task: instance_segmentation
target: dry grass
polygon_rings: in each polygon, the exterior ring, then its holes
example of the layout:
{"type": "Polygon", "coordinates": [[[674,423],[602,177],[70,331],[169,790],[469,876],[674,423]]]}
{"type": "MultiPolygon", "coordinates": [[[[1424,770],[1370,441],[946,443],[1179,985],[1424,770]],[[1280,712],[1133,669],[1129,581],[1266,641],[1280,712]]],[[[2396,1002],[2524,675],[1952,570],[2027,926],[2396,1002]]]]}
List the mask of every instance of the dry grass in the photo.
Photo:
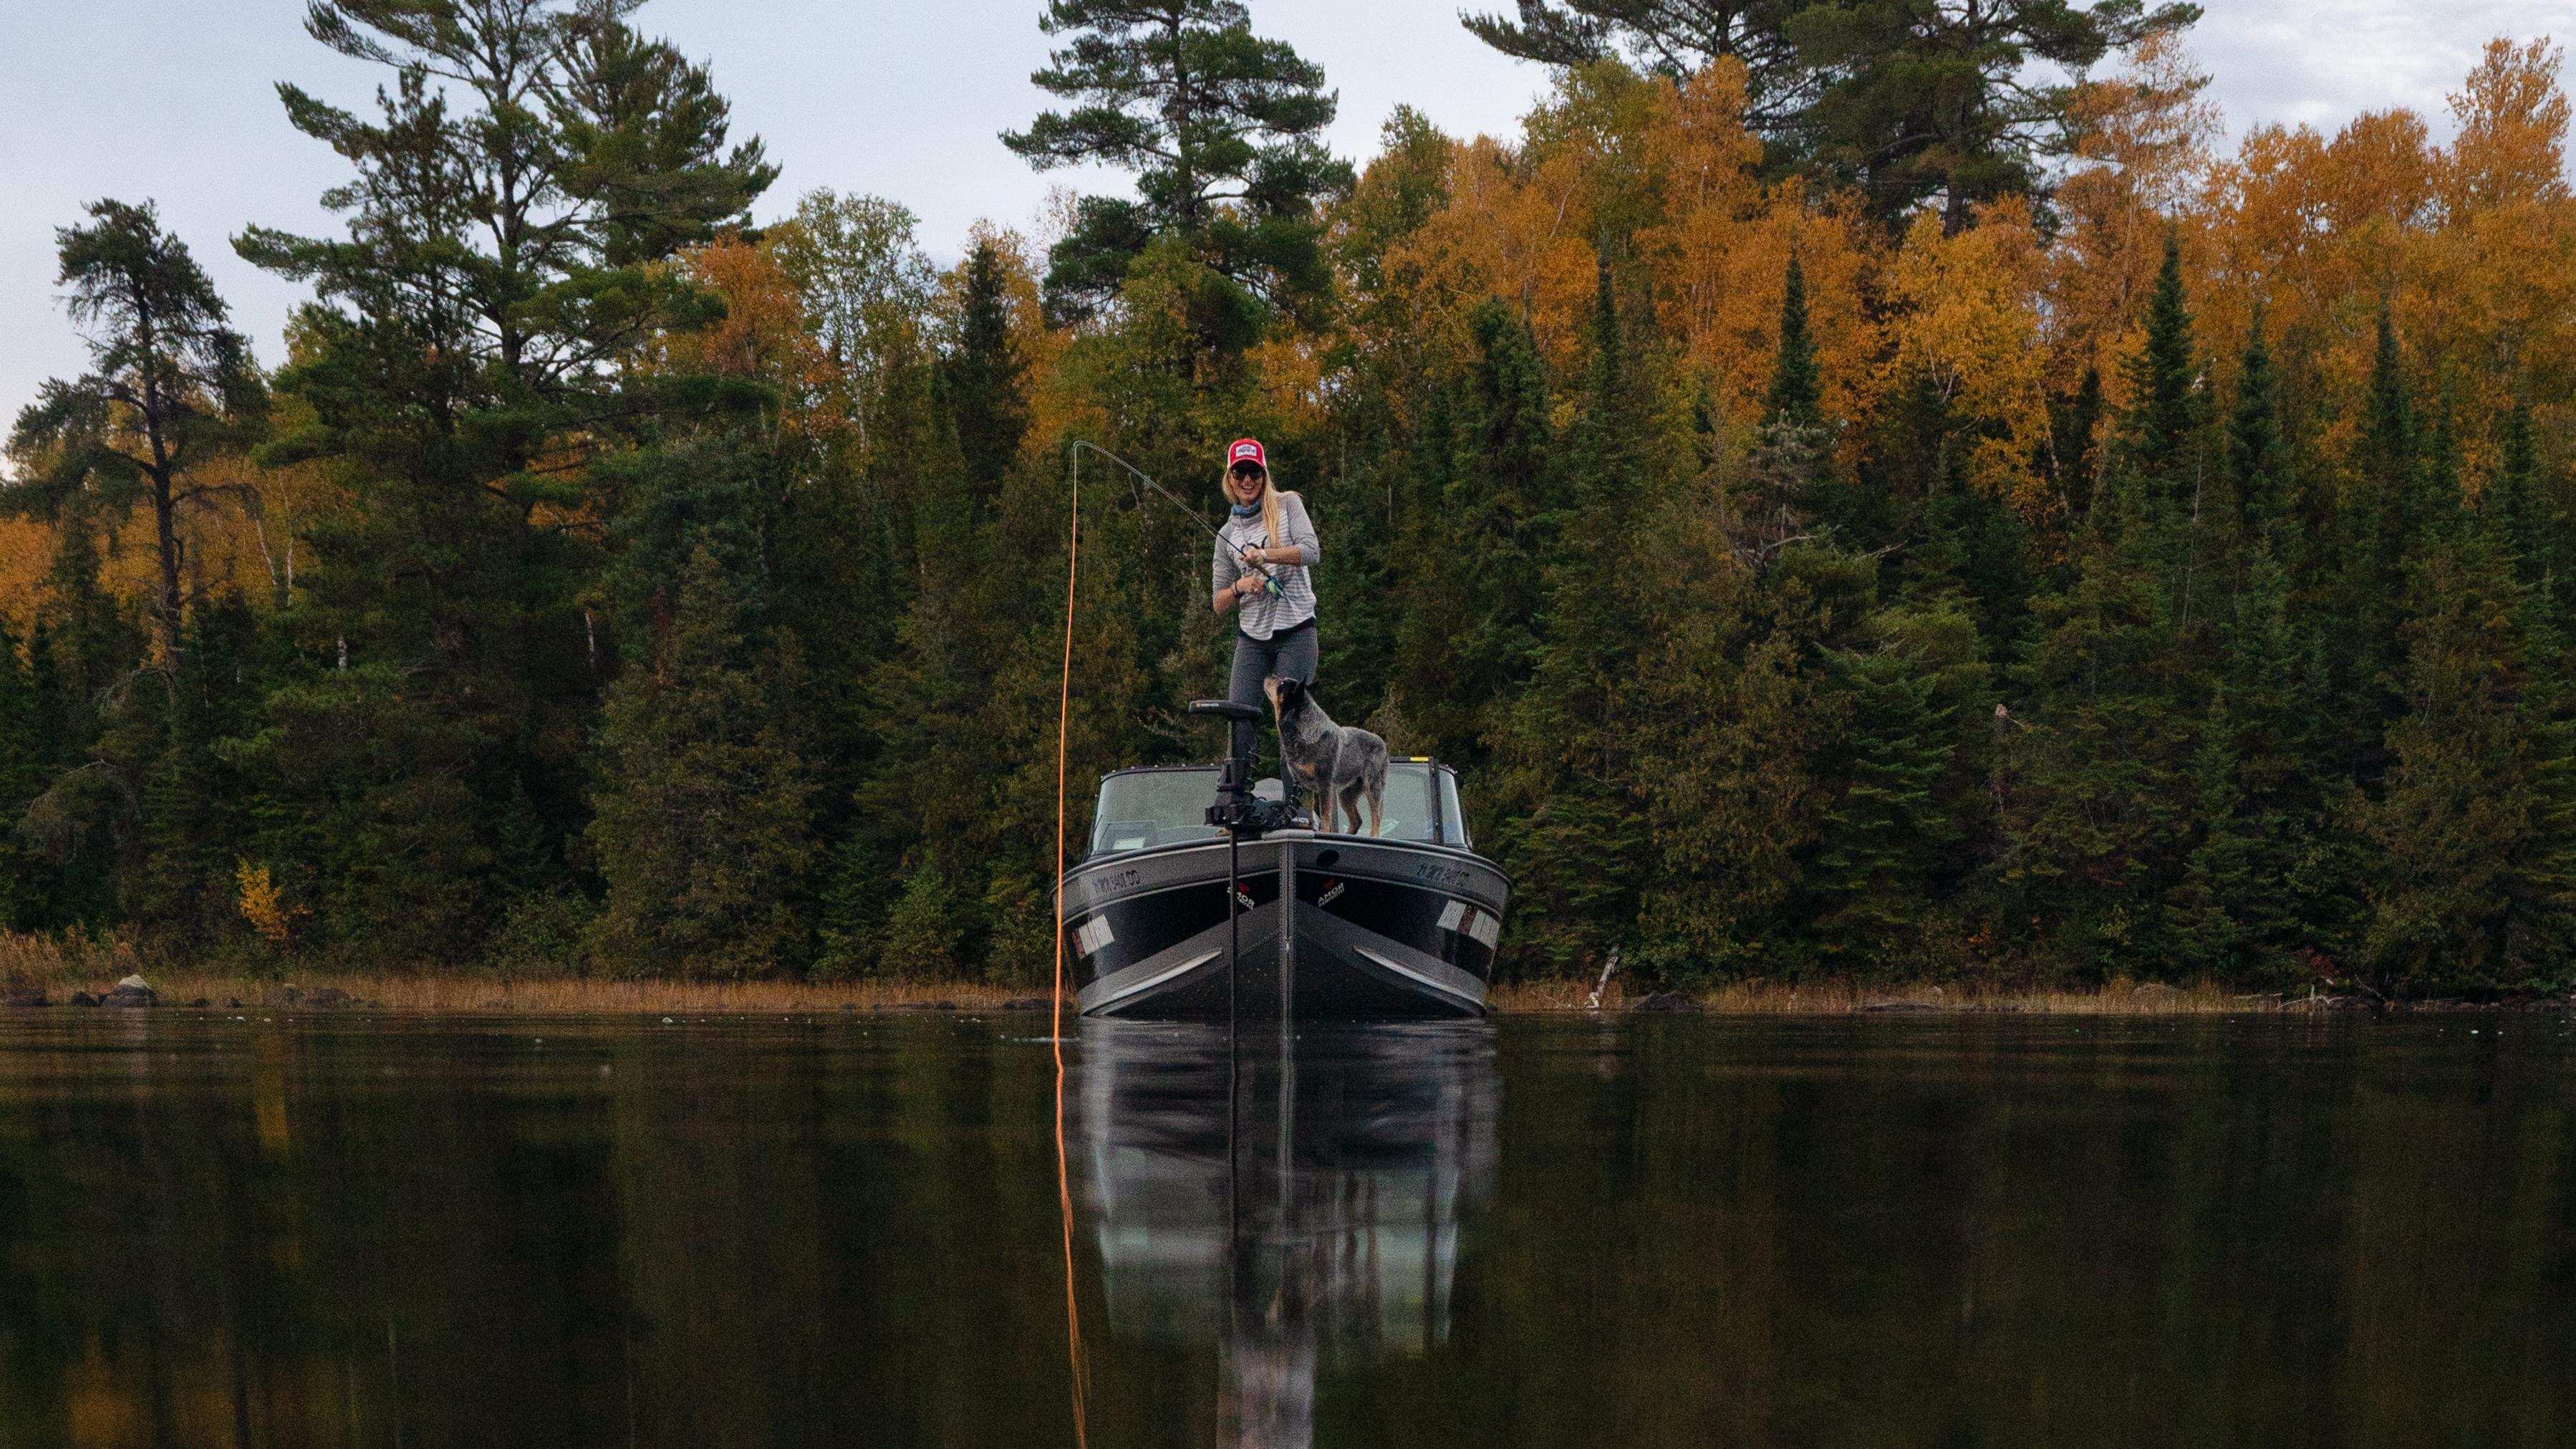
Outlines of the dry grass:
{"type": "MultiPolygon", "coordinates": [[[[1840,983],[1784,983],[1744,982],[1689,994],[1705,1012],[1724,1015],[1846,1015],[1874,1012],[1935,1011],[1961,1013],[2134,1016],[2300,1011],[2315,1009],[2305,1001],[2280,1002],[2272,993],[2235,993],[2205,982],[2177,988],[2158,984],[2114,983],[2097,989],[2026,991],[1926,984],[1871,987],[1840,983]]],[[[1496,1009],[1507,1012],[1584,1011],[1590,988],[1582,982],[1544,982],[1499,987],[1493,996],[1496,1009]]],[[[1601,1010],[1614,1011],[1634,1007],[1638,999],[1614,984],[1602,999],[1601,1010]]]]}
{"type": "Polygon", "coordinates": [[[0,983],[25,982],[42,984],[96,978],[111,982],[142,968],[141,958],[129,943],[112,933],[94,940],[75,930],[60,937],[0,930],[0,983]]]}
{"type": "MultiPolygon", "coordinates": [[[[130,943],[115,936],[54,938],[0,932],[0,984],[33,983],[63,996],[76,989],[100,990],[134,971],[146,975],[164,1001],[285,1005],[290,984],[301,1000],[331,988],[372,1009],[411,1013],[504,1012],[559,1015],[730,1014],[894,1009],[951,1003],[959,1010],[992,1010],[1013,999],[1045,998],[1046,989],[959,982],[817,984],[787,981],[715,983],[581,979],[502,980],[487,976],[378,973],[295,973],[282,980],[236,972],[147,966],[130,943]]],[[[2156,1016],[2310,1012],[2362,1003],[2343,997],[2281,1000],[2270,993],[2239,993],[2208,982],[2179,987],[2121,982],[2086,990],[2028,990],[1922,983],[1906,986],[1750,982],[1691,994],[1703,1011],[1718,1015],[1757,1016],[1922,1012],[2096,1016],[2156,1016]]],[[[1492,993],[1495,1010],[1509,1015],[1586,1011],[1589,982],[1567,980],[1505,985],[1492,993]]],[[[1605,1013],[1633,1009],[1638,999],[1615,980],[1600,1005],[1605,1013]]]]}
{"type": "MultiPolygon", "coordinates": [[[[881,1009],[949,1003],[962,1010],[992,1009],[1031,993],[972,983],[877,983],[815,984],[785,981],[722,983],[561,979],[504,983],[490,979],[426,976],[348,975],[298,975],[291,982],[300,1000],[331,987],[374,1009],[413,1013],[507,1012],[576,1015],[665,1014],[732,1014],[881,1009]]],[[[284,1005],[287,983],[183,972],[151,978],[164,1001],[201,998],[284,1005]]]]}

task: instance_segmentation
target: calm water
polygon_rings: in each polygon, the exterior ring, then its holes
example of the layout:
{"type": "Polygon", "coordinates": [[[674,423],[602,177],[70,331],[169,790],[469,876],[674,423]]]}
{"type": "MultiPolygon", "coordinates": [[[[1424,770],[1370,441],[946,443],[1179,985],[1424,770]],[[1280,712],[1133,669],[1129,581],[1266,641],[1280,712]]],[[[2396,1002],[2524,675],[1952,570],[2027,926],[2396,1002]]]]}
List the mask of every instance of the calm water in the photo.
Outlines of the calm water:
{"type": "Polygon", "coordinates": [[[1068,1046],[1061,1157],[1045,1019],[938,1016],[639,1022],[229,1017],[58,1011],[0,1015],[0,1444],[885,1444],[1130,1445],[2552,1444],[2576,1443],[2576,1035],[2555,1016],[2395,1024],[2018,1020],[1540,1021],[1251,1041],[1230,1061],[1221,1035],[1088,1023],[1068,1046]]]}

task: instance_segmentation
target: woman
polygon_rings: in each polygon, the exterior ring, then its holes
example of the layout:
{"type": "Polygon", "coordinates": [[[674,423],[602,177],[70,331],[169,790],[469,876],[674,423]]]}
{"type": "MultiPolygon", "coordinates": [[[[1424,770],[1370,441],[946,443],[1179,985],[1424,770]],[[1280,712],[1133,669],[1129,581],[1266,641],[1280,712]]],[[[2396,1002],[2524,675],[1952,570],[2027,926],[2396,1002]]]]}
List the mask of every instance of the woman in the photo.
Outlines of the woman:
{"type": "MultiPolygon", "coordinates": [[[[1229,692],[1232,702],[1260,707],[1266,702],[1262,681],[1273,675],[1314,683],[1318,655],[1314,624],[1316,605],[1310,570],[1321,560],[1320,542],[1300,496],[1273,487],[1260,442],[1246,437],[1229,445],[1223,485],[1232,509],[1214,553],[1212,606],[1215,613],[1237,612],[1237,629],[1229,692]]],[[[1240,722],[1234,728],[1233,753],[1250,755],[1256,738],[1253,725],[1240,722]]]]}

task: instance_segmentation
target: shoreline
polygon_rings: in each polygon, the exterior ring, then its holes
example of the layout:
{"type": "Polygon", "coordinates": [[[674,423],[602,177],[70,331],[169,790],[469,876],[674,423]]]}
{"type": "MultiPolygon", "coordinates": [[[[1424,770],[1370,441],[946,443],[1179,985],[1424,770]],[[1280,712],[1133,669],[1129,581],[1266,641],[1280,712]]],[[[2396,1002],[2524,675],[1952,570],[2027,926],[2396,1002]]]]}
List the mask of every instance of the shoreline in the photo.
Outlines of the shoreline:
{"type": "MultiPolygon", "coordinates": [[[[974,982],[701,982],[578,979],[505,981],[489,978],[330,972],[283,981],[220,972],[145,973],[156,1010],[283,1010],[397,1015],[594,1016],[946,1011],[974,1014],[1049,1011],[1049,992],[974,982]]],[[[1592,1009],[1584,982],[1558,981],[1506,985],[1493,992],[1492,1013],[1499,1016],[1686,1014],[1736,1017],[1904,1015],[2169,1016],[2263,1015],[2288,1016],[2569,1011],[2576,998],[2532,996],[2491,1001],[2443,1000],[2380,1002],[2354,995],[2281,996],[2271,992],[2238,992],[2208,984],[2117,983],[2079,990],[2018,990],[1931,984],[1873,986],[1841,983],[1738,983],[1695,991],[1634,995],[1613,989],[1592,1009]]],[[[118,978],[66,973],[0,983],[0,1011],[78,1007],[98,1002],[111,1011],[138,1004],[111,1000],[118,978]]]]}

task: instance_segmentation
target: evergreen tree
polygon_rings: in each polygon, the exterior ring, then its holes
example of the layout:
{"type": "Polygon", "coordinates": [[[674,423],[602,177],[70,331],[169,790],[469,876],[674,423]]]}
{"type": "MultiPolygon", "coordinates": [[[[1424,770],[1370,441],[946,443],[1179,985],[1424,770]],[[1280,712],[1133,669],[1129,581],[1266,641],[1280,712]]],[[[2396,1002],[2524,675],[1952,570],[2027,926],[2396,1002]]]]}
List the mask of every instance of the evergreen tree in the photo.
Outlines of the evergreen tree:
{"type": "Polygon", "coordinates": [[[2541,541],[2542,531],[2536,516],[2538,467],[2529,400],[2518,397],[2498,428],[2498,465],[2482,500],[2481,513],[2488,524],[2496,546],[2512,559],[2518,581],[2527,588],[2544,587],[2550,572],[2541,541]]]}
{"type": "Polygon", "coordinates": [[[102,200],[86,209],[93,225],[58,230],[59,282],[69,289],[68,308],[87,343],[95,370],[76,380],[50,380],[16,422],[9,452],[36,467],[33,478],[0,491],[0,506],[27,507],[40,497],[55,511],[73,494],[85,491],[110,509],[126,506],[138,495],[153,511],[157,573],[151,608],[164,668],[176,668],[182,637],[180,510],[213,494],[239,490],[195,481],[190,471],[214,452],[246,441],[264,405],[262,383],[244,339],[227,325],[228,308],[182,242],[162,230],[153,206],[102,200]]]}
{"type": "Polygon", "coordinates": [[[43,924],[45,865],[20,838],[13,826],[42,787],[46,776],[46,736],[36,683],[5,620],[0,620],[0,929],[30,931],[43,924]]]}
{"type": "Polygon", "coordinates": [[[2380,854],[2368,885],[2367,959],[2383,992],[2418,992],[2522,986],[2563,976],[2576,910],[2576,738],[2552,688],[2535,688],[2508,561],[2477,535],[2432,548],[2419,567],[2416,614],[2405,626],[2404,713],[2389,730],[2390,765],[2384,791],[2353,804],[2354,822],[2380,854]]]}
{"type": "Polygon", "coordinates": [[[1773,151],[1857,188],[1874,216],[1900,224],[1926,197],[1941,196],[1948,230],[1963,228],[1974,204],[2004,195],[2040,192],[2046,159],[2066,152],[2076,130],[2072,85],[2047,83],[2048,71],[2078,78],[2103,57],[2152,35],[2187,29],[2202,13],[2194,4],[2146,5],[2136,0],[2016,0],[1972,6],[1913,0],[1829,0],[1815,5],[1754,0],[1516,0],[1516,17],[1470,14],[1461,17],[1470,31],[1506,54],[1571,69],[1619,56],[1674,78],[1696,73],[1723,56],[1746,65],[1749,125],[1773,151]]]}
{"type": "Polygon", "coordinates": [[[1800,6],[1780,0],[1515,0],[1516,15],[1462,14],[1462,22],[1471,33],[1505,54],[1569,70],[1621,56],[1644,70],[1678,79],[1695,74],[1720,57],[1734,57],[1747,67],[1748,120],[1766,133],[1789,125],[1811,86],[1781,25],[1800,6]]]}
{"type": "Polygon", "coordinates": [[[2126,364],[2130,396],[2116,441],[2118,466],[2128,468],[2145,488],[2142,502],[2159,510],[2191,503],[2186,490],[2195,476],[2191,461],[2200,440],[2200,400],[2191,323],[2183,287],[2178,238],[2168,230],[2159,271],[2149,297],[2144,345],[2126,364]]]}
{"type": "Polygon", "coordinates": [[[2288,539],[2283,531],[2291,520],[2296,488],[2291,473],[2288,442],[2279,415],[2278,384],[2265,334],[2263,312],[2258,306],[2238,370],[2237,396],[2227,427],[2226,460],[2229,489],[2238,512],[2238,521],[2248,540],[2263,537],[2270,552],[2279,557],[2288,539]]]}
{"type": "Polygon", "coordinates": [[[2201,689],[2208,607],[2199,600],[2217,593],[2203,571],[2193,489],[2201,443],[2191,327],[2171,238],[2149,309],[2147,337],[2129,377],[2129,403],[2108,443],[2103,481],[2077,542],[2076,572],[2064,591],[2041,602],[2045,630],[2025,671],[2032,704],[2012,736],[2013,785],[2003,877],[2010,890],[2024,894],[2061,957],[2080,970],[2103,971],[2136,952],[2154,953],[2166,945],[2163,904],[2179,880],[2191,841],[2196,724],[2208,715],[2201,689]]]}
{"type": "Polygon", "coordinates": [[[893,981],[954,980],[963,967],[956,903],[943,875],[926,858],[904,878],[903,888],[888,917],[878,964],[881,975],[893,981]]]}
{"type": "Polygon", "coordinates": [[[1860,188],[1871,214],[1897,227],[1928,197],[1940,197],[1945,230],[1954,234],[1968,226],[1974,205],[2005,196],[2041,193],[2047,161],[2072,149],[2071,85],[2040,80],[2047,68],[2078,77],[2104,56],[2153,35],[2180,31],[2199,19],[2198,6],[2175,2],[2148,8],[2137,0],[2012,0],[1966,5],[1907,0],[1824,0],[1797,11],[1782,25],[1814,90],[1794,129],[1794,140],[1807,166],[1860,188]]]}
{"type": "Polygon", "coordinates": [[[252,732],[265,678],[259,623],[242,599],[227,595],[194,610],[149,758],[139,762],[141,862],[126,915],[186,947],[198,947],[237,931],[236,866],[250,851],[257,783],[241,771],[227,744],[252,732]]]}
{"type": "Polygon", "coordinates": [[[1337,95],[1324,89],[1324,72],[1285,43],[1254,36],[1245,7],[1234,0],[1051,0],[1040,29],[1070,39],[1031,80],[1075,107],[1041,114],[1027,130],[1004,134],[1005,144],[1040,168],[1101,163],[1137,174],[1137,199],[1087,196],[1078,201],[1071,228],[1051,253],[1047,293],[1060,316],[1088,316],[1118,294],[1136,258],[1157,238],[1175,238],[1224,285],[1199,291],[1200,331],[1221,349],[1248,341],[1263,304],[1301,309],[1329,289],[1316,205],[1352,185],[1352,170],[1327,152],[1320,135],[1336,115],[1337,95]]]}
{"type": "Polygon", "coordinates": [[[997,246],[989,238],[976,243],[965,264],[956,346],[946,361],[945,380],[954,411],[958,443],[967,477],[988,488],[1016,463],[1029,423],[1023,380],[1023,365],[1011,336],[1003,266],[997,246]]]}
{"type": "MultiPolygon", "coordinates": [[[[299,692],[288,717],[328,730],[309,712],[340,707],[394,737],[470,745],[436,790],[390,780],[373,813],[435,807],[463,818],[415,822],[397,832],[443,843],[380,867],[492,869],[532,815],[545,857],[581,827],[582,743],[596,708],[602,669],[578,597],[595,560],[588,464],[646,416],[683,403],[702,409],[730,398],[720,383],[620,366],[653,335],[698,326],[720,310],[667,260],[739,220],[775,174],[754,143],[727,148],[728,110],[705,70],[625,23],[634,6],[605,0],[317,0],[306,28],[333,51],[392,72],[372,120],[282,85],[289,121],[349,159],[357,174],[326,199],[350,218],[345,237],[312,239],[254,226],[235,243],[247,259],[317,292],[299,319],[299,355],[280,382],[312,420],[268,449],[269,461],[328,460],[347,502],[317,523],[299,618],[309,640],[353,661],[334,681],[299,692]]],[[[483,874],[394,892],[414,904],[481,902],[497,882],[483,874]]],[[[449,921],[386,923],[469,945],[490,915],[478,906],[449,921]]]]}
{"type": "Polygon", "coordinates": [[[2268,536],[2258,535],[2220,639],[2214,692],[2202,723],[2190,770],[2201,834],[2171,900],[2176,948],[2184,960],[2223,979],[2292,981],[2288,957],[2298,946],[2328,943],[2356,904],[2332,878],[2335,856],[2327,847],[2336,829],[2328,806],[2332,764],[2324,722],[2330,695],[2318,642],[2295,611],[2288,572],[2272,554],[2268,536]]]}
{"type": "Polygon", "coordinates": [[[2340,555],[2330,606],[2341,627],[2332,649],[2342,664],[2341,686],[2352,704],[2341,715],[2347,722],[2344,745],[2346,768],[2363,781],[2375,780],[2387,763],[2382,743],[2387,726],[2403,708],[2400,681],[2406,660],[2402,633],[2411,553],[2420,537],[2425,483],[2423,444],[2392,315],[2384,304],[2378,318],[2375,352],[2361,432],[2338,518],[2337,551],[2340,555]]]}
{"type": "Polygon", "coordinates": [[[1488,301],[1469,318],[1474,351],[1454,409],[1441,415],[1454,452],[1433,475],[1446,481],[1436,501],[1416,510],[1405,552],[1418,568],[1397,626],[1392,693],[1399,711],[1439,757],[1469,769],[1483,760],[1490,708],[1526,679],[1534,651],[1555,527],[1562,522],[1543,364],[1525,323],[1499,302],[1488,301]]]}
{"type": "Polygon", "coordinates": [[[1974,711],[1991,687],[1977,622],[1954,593],[1919,604],[1897,603],[1872,616],[1854,645],[1826,653],[1826,678],[1839,704],[1841,727],[1819,762],[1819,772],[1841,792],[1825,816],[1804,885],[1815,906],[1813,929],[1821,956],[1838,967],[1869,969],[1921,962],[1928,929],[1940,927],[1932,905],[1958,880],[1982,793],[1968,764],[1974,711]]]}
{"type": "Polygon", "coordinates": [[[1546,528],[1558,548],[1545,567],[1546,600],[1527,684],[1509,695],[1493,728],[1494,754],[1505,766],[1499,785],[1510,802],[1510,826],[1497,838],[1497,851],[1532,888],[1519,893],[1515,907],[1537,950],[1560,963],[1587,964],[1630,937],[1648,841],[1635,816],[1647,762],[1629,744],[1636,727],[1628,718],[1640,628],[1635,569],[1638,506],[1646,489],[1647,444],[1642,389],[1630,362],[1610,267],[1605,259],[1598,268],[1586,388],[1566,456],[1570,479],[1565,516],[1546,528]]]}
{"type": "Polygon", "coordinates": [[[1793,254],[1786,269],[1774,367],[1766,398],[1765,416],[1805,427],[1822,423],[1819,363],[1809,326],[1804,273],[1799,259],[1793,254]]]}
{"type": "Polygon", "coordinates": [[[806,928],[797,905],[816,855],[808,828],[809,786],[791,708],[803,678],[794,644],[747,631],[743,581],[711,542],[701,541],[689,556],[668,625],[610,692],[601,730],[601,788],[588,836],[608,892],[593,934],[597,955],[616,972],[730,979],[764,975],[800,957],[806,928]]]}

